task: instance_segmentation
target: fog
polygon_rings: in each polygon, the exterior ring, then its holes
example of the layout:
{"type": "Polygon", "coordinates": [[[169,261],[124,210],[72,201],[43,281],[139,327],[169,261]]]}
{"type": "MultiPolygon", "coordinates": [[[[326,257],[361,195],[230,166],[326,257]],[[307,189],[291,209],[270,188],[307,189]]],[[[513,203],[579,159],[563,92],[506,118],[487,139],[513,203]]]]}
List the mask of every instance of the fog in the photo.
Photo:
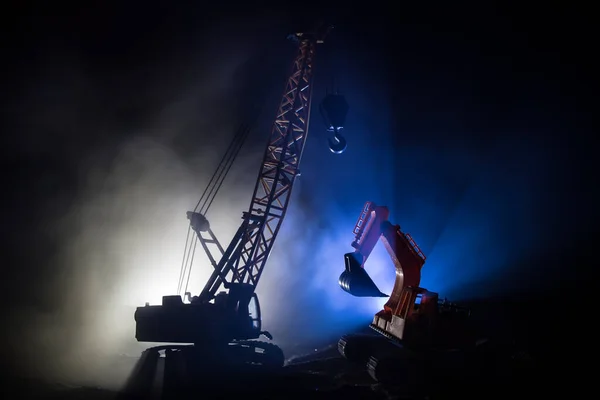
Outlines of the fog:
{"type": "MultiPolygon", "coordinates": [[[[294,50],[283,38],[289,32],[272,16],[264,16],[270,24],[227,19],[206,26],[202,35],[184,38],[167,35],[155,49],[129,65],[125,55],[113,64],[97,55],[85,57],[64,40],[48,39],[36,54],[36,67],[29,71],[14,111],[18,124],[14,131],[16,151],[38,163],[20,184],[27,188],[19,201],[36,208],[24,223],[14,215],[6,215],[7,225],[36,229],[35,247],[26,247],[27,235],[15,229],[10,236],[24,262],[3,285],[20,300],[9,312],[8,353],[14,366],[31,375],[68,382],[117,387],[123,382],[135,358],[149,345],[135,342],[133,311],[147,302],[159,304],[162,296],[176,293],[188,226],[185,211],[192,210],[239,124],[253,119],[256,105],[260,110],[252,132],[207,217],[222,244],[227,246],[248,206],[272,120],[294,50]]],[[[353,227],[365,200],[391,207],[391,221],[410,233],[428,256],[422,286],[458,299],[496,294],[507,290],[489,283],[512,271],[522,253],[531,254],[543,247],[539,229],[561,202],[548,194],[555,183],[551,178],[557,167],[547,167],[564,144],[547,140],[541,148],[527,126],[504,124],[502,129],[467,125],[455,117],[478,101],[474,92],[438,92],[431,76],[403,88],[403,114],[392,108],[389,83],[373,48],[340,39],[337,54],[317,63],[314,102],[321,101],[333,71],[351,107],[346,129],[349,150],[337,157],[326,148],[327,132],[314,111],[301,171],[286,218],[257,290],[263,310],[263,328],[272,332],[289,357],[299,348],[310,348],[369,321],[385,300],[353,298],[340,290],[336,281],[343,268],[343,254],[351,249],[353,227]],[[442,112],[424,113],[432,104],[418,98],[443,98],[442,112]],[[479,138],[497,134],[484,146],[460,135],[467,130],[479,138]],[[510,221],[520,221],[516,231],[510,221]]],[[[392,289],[394,272],[385,250],[379,245],[369,259],[368,272],[385,294],[392,289]]],[[[190,292],[199,293],[211,271],[207,258],[198,250],[190,281],[190,292]]]]}
{"type": "MultiPolygon", "coordinates": [[[[222,24],[209,25],[191,48],[177,50],[183,39],[169,36],[165,47],[155,49],[163,56],[142,59],[138,64],[116,66],[82,55],[73,42],[59,36],[43,38],[34,55],[36,61],[20,88],[13,110],[15,119],[13,147],[24,159],[36,160],[20,198],[30,202],[32,192],[40,192],[31,223],[37,233],[38,251],[27,250],[21,230],[13,230],[13,240],[25,263],[6,280],[5,296],[23,287],[32,294],[17,304],[12,304],[7,320],[13,329],[4,333],[13,345],[7,352],[6,362],[33,376],[70,381],[118,385],[114,378],[124,379],[123,367],[113,374],[116,355],[138,355],[145,346],[135,343],[133,311],[146,302],[159,303],[162,295],[175,293],[187,228],[186,211],[192,209],[233,134],[253,105],[263,102],[266,95],[249,76],[265,74],[255,67],[270,42],[260,43],[261,33],[249,39],[242,32],[250,27],[232,17],[222,24]],[[241,104],[238,96],[246,91],[248,95],[241,104]]],[[[221,213],[234,218],[212,218],[211,223],[226,245],[248,202],[262,151],[249,143],[229,179],[227,193],[218,199],[221,213]]],[[[208,264],[194,267],[191,290],[198,289],[210,272],[208,264]]],[[[276,73],[277,93],[283,82],[276,73]]],[[[267,78],[266,92],[273,90],[267,78]]],[[[279,28],[272,24],[270,35],[279,28]]],[[[266,141],[266,134],[262,133],[260,143],[266,141]]]]}
{"type": "MultiPolygon", "coordinates": [[[[18,94],[15,147],[29,159],[46,160],[32,170],[29,186],[44,196],[31,223],[38,233],[39,252],[23,251],[25,267],[14,273],[11,285],[29,287],[31,294],[22,304],[12,304],[8,320],[13,328],[6,336],[15,346],[8,350],[11,365],[26,374],[62,382],[118,387],[125,379],[134,359],[150,344],[135,343],[133,312],[147,302],[159,304],[163,295],[175,294],[188,225],[185,212],[192,209],[239,124],[256,120],[252,113],[258,105],[260,111],[252,132],[207,217],[222,244],[227,245],[241,221],[241,213],[248,207],[272,119],[295,51],[278,23],[252,37],[242,33],[251,27],[233,18],[210,26],[188,53],[171,49],[164,55],[120,66],[92,63],[63,38],[46,38],[35,54],[36,64],[18,94]],[[272,51],[272,43],[285,58],[272,51]]],[[[270,330],[284,349],[294,348],[300,341],[309,347],[323,331],[305,335],[332,316],[326,331],[334,334],[344,329],[334,315],[361,305],[367,318],[375,309],[349,296],[334,304],[333,313],[323,315],[306,296],[319,298],[339,289],[335,283],[343,267],[343,253],[347,250],[355,217],[365,199],[357,198],[349,220],[339,213],[334,202],[325,208],[317,205],[324,198],[312,199],[314,185],[325,186],[314,169],[295,189],[289,213],[258,289],[264,315],[264,328],[270,330]],[[323,227],[329,223],[343,219],[344,226],[323,227]],[[329,251],[316,254],[325,245],[329,251]]],[[[317,144],[308,146],[306,159],[323,163],[332,162],[321,120],[312,117],[317,144]]],[[[200,252],[193,267],[189,290],[198,294],[211,271],[207,258],[200,252]]],[[[177,47],[177,37],[166,44],[177,47]]],[[[314,96],[323,96],[323,87],[314,96]]],[[[26,249],[23,241],[18,248],[26,249]]]]}

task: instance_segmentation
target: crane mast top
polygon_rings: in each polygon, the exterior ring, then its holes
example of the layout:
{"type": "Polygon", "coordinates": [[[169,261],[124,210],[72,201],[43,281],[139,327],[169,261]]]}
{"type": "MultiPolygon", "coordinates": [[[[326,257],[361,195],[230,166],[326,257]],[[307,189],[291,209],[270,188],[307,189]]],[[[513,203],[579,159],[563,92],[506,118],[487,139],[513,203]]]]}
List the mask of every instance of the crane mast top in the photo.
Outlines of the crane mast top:
{"type": "Polygon", "coordinates": [[[227,287],[233,283],[251,285],[253,291],[258,283],[286,213],[295,179],[300,173],[299,168],[308,132],[311,107],[313,68],[316,45],[323,42],[330,28],[322,34],[297,33],[288,37],[297,44],[298,49],[289,74],[266,147],[248,211],[243,213],[241,225],[227,248],[222,247],[211,230],[207,220],[201,213],[187,212],[191,227],[197,234],[199,240],[215,269],[198,298],[203,301],[208,301],[214,297],[221,286],[227,287]],[[212,254],[216,250],[221,254],[218,263],[212,254]]]}

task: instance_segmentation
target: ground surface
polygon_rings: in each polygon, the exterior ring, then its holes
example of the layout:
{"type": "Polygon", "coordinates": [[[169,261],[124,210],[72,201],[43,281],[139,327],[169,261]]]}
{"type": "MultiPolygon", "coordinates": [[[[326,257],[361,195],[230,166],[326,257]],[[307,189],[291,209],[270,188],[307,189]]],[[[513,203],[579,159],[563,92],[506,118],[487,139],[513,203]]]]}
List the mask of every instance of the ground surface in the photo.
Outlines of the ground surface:
{"type": "MultiPolygon", "coordinates": [[[[491,339],[477,357],[468,362],[437,362],[424,374],[410,376],[417,383],[418,390],[401,385],[402,377],[415,371],[394,367],[399,379],[387,384],[377,383],[368,374],[364,365],[355,365],[342,358],[337,349],[337,340],[327,341],[321,344],[289,351],[286,366],[278,371],[264,372],[252,370],[235,371],[231,369],[198,377],[191,388],[182,393],[178,393],[172,398],[237,398],[241,396],[266,399],[310,398],[379,399],[439,399],[544,398],[543,394],[560,391],[566,383],[565,367],[573,374],[578,363],[568,363],[568,353],[558,340],[566,329],[558,330],[556,325],[548,324],[559,309],[547,307],[547,304],[561,304],[553,298],[527,298],[512,302],[501,300],[497,306],[488,303],[478,311],[478,315],[488,316],[479,322],[486,327],[491,339]]],[[[131,399],[118,391],[89,386],[72,386],[3,374],[2,399],[20,398],[73,399],[131,399]]],[[[136,360],[131,358],[115,362],[114,370],[133,370],[136,360]]],[[[153,384],[154,390],[140,396],[144,398],[160,398],[160,385],[153,384]]],[[[373,331],[365,327],[361,333],[373,331]]],[[[580,386],[571,386],[571,393],[580,386]]]]}
{"type": "MultiPolygon", "coordinates": [[[[172,395],[167,398],[188,398],[192,396],[210,399],[238,398],[242,395],[266,399],[311,398],[380,399],[421,398],[468,398],[519,398],[531,389],[529,376],[537,375],[531,361],[526,359],[509,367],[503,362],[496,362],[494,366],[487,365],[485,372],[474,375],[474,371],[452,371],[444,368],[417,379],[424,380],[419,390],[409,389],[404,385],[376,383],[368,374],[364,366],[351,363],[339,355],[336,342],[308,354],[296,356],[289,360],[284,368],[278,371],[267,372],[246,370],[237,372],[230,370],[200,377],[193,387],[172,395]]],[[[94,387],[70,386],[24,378],[11,380],[2,387],[7,391],[3,398],[90,399],[122,399],[161,398],[160,382],[147,392],[125,393],[94,387]]],[[[397,374],[404,373],[399,368],[397,374]]]]}
{"type": "MultiPolygon", "coordinates": [[[[499,394],[491,391],[495,386],[503,395],[524,393],[524,388],[516,388],[516,380],[509,381],[510,370],[502,372],[495,382],[478,383],[464,379],[442,382],[430,382],[428,393],[414,394],[399,386],[378,384],[372,380],[361,366],[351,364],[336,354],[337,350],[331,347],[294,361],[279,372],[267,374],[247,372],[236,375],[230,374],[220,377],[205,377],[206,381],[183,393],[179,393],[172,398],[186,398],[192,395],[203,398],[238,398],[242,394],[265,399],[308,398],[385,399],[414,398],[439,398],[451,398],[457,394],[463,398],[491,398],[499,394]]],[[[33,380],[14,380],[4,388],[11,391],[2,398],[91,399],[112,399],[161,398],[158,392],[134,396],[100,388],[88,387],[72,387],[33,380]]]]}

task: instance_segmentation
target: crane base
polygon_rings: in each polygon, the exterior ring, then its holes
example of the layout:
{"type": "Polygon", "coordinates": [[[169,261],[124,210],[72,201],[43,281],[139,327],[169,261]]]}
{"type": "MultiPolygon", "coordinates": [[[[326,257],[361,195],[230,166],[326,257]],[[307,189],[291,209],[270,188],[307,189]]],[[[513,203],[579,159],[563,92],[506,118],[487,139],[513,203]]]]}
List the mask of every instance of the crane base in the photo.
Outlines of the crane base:
{"type": "Polygon", "coordinates": [[[241,376],[280,370],[284,363],[284,354],[278,346],[260,341],[242,341],[230,343],[221,347],[208,343],[197,345],[167,345],[151,347],[144,351],[122,391],[124,394],[138,398],[150,398],[157,394],[168,395],[175,395],[181,392],[185,392],[195,385],[206,387],[223,385],[224,378],[230,379],[233,374],[241,376]]]}

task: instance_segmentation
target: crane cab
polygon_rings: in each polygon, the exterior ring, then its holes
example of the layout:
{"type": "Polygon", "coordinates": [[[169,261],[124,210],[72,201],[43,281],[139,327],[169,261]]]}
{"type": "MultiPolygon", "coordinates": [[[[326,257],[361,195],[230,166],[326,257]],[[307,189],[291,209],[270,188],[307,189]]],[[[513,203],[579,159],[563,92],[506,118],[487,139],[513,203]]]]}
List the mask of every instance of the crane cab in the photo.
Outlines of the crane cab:
{"type": "Polygon", "coordinates": [[[257,294],[254,291],[254,286],[247,284],[237,283],[229,284],[229,292],[224,291],[217,294],[214,300],[214,304],[219,306],[224,314],[228,314],[231,321],[233,322],[237,337],[242,337],[246,339],[254,339],[260,337],[261,333],[262,321],[260,306],[257,294]]]}

